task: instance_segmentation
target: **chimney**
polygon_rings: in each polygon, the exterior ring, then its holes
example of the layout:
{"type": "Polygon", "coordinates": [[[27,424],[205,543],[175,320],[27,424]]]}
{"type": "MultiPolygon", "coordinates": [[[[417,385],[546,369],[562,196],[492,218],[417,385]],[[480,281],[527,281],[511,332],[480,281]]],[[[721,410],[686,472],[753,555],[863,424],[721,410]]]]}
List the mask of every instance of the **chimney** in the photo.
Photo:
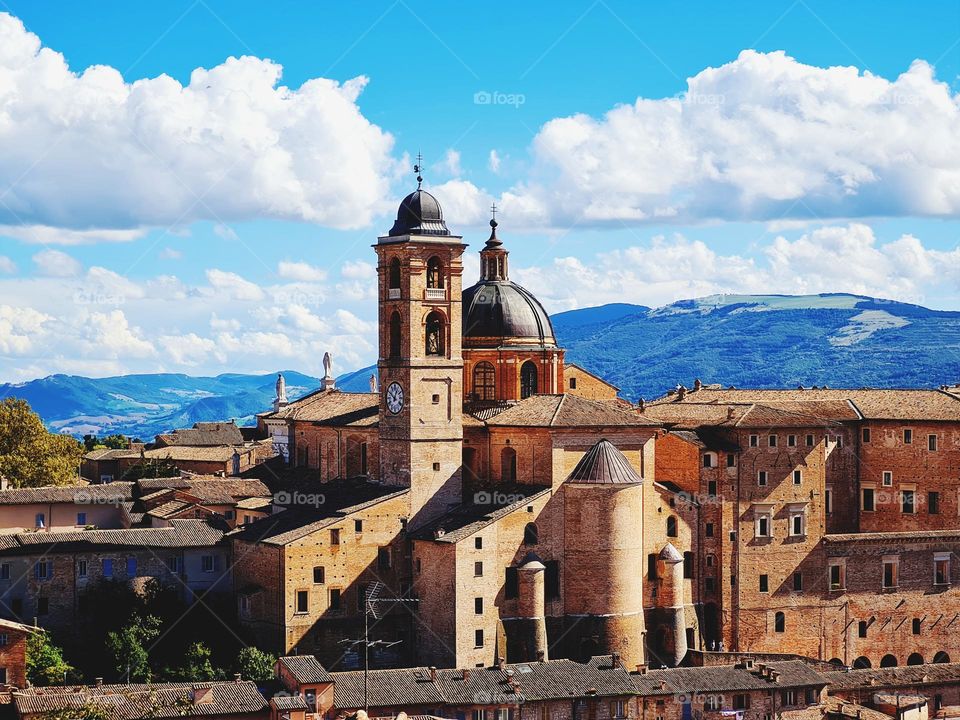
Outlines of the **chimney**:
{"type": "Polygon", "coordinates": [[[734,409],[732,406],[727,408],[727,419],[728,421],[733,419],[734,415],[734,409]]]}
{"type": "Polygon", "coordinates": [[[465,681],[469,680],[470,676],[470,671],[468,668],[464,668],[462,672],[462,679],[465,681]]]}
{"type": "Polygon", "coordinates": [[[677,388],[677,401],[683,401],[685,397],[687,392],[687,388],[681,384],[677,388]]]}
{"type": "Polygon", "coordinates": [[[545,662],[545,652],[542,650],[538,650],[537,653],[537,660],[540,664],[545,662]]]}
{"type": "Polygon", "coordinates": [[[437,669],[434,665],[429,667],[430,674],[430,678],[431,682],[436,682],[437,678],[437,669]]]}
{"type": "Polygon", "coordinates": [[[95,680],[95,686],[98,687],[102,687],[103,683],[103,678],[101,677],[96,677],[95,680]]]}
{"type": "Polygon", "coordinates": [[[505,659],[501,656],[497,658],[497,665],[498,669],[503,670],[505,669],[505,659]]]}
{"type": "Polygon", "coordinates": [[[636,665],[636,670],[637,674],[642,675],[647,675],[648,666],[643,663],[636,665]]]}
{"type": "Polygon", "coordinates": [[[9,481],[7,477],[3,475],[0,475],[0,490],[5,490],[9,489],[9,481]]]}
{"type": "Polygon", "coordinates": [[[619,653],[615,652],[611,654],[611,665],[612,669],[618,669],[621,665],[621,659],[619,653]]]}
{"type": "Polygon", "coordinates": [[[661,679],[659,682],[659,689],[662,690],[666,690],[667,684],[665,680],[661,679]]]}
{"type": "Polygon", "coordinates": [[[639,412],[643,413],[645,410],[645,402],[644,398],[640,397],[638,403],[638,408],[639,412]]]}
{"type": "Polygon", "coordinates": [[[702,382],[699,378],[696,378],[693,385],[693,390],[695,391],[699,391],[702,387],[703,383],[702,382]]]}
{"type": "Polygon", "coordinates": [[[234,682],[237,683],[241,683],[242,679],[241,673],[235,673],[234,676],[234,682]]]}

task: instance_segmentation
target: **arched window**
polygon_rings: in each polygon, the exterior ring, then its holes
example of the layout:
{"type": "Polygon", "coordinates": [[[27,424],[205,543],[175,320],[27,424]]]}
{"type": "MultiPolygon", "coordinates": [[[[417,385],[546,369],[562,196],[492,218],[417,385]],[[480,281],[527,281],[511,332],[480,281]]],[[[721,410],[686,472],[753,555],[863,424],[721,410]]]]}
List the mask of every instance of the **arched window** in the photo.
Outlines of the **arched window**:
{"type": "Polygon", "coordinates": [[[922,655],[918,653],[913,653],[908,656],[907,662],[908,666],[916,665],[920,665],[924,664],[924,660],[922,655]]]}
{"type": "Polygon", "coordinates": [[[895,656],[891,654],[887,654],[883,656],[880,662],[880,668],[896,667],[899,665],[895,656]]]}
{"type": "Polygon", "coordinates": [[[501,481],[506,482],[511,482],[516,481],[517,475],[517,468],[516,451],[510,447],[505,447],[501,452],[501,481]]]}
{"type": "Polygon", "coordinates": [[[871,661],[866,656],[860,656],[854,661],[853,666],[854,669],[868,669],[872,667],[871,661]]]}
{"type": "Polygon", "coordinates": [[[399,289],[401,286],[401,264],[398,258],[394,257],[390,262],[389,267],[389,279],[388,287],[391,289],[399,289]]]}
{"type": "Polygon", "coordinates": [[[524,545],[534,545],[538,544],[539,538],[539,533],[537,525],[533,522],[526,524],[524,531],[524,545]]]}
{"type": "Polygon", "coordinates": [[[674,516],[668,516],[666,522],[666,533],[667,537],[671,537],[675,538],[678,534],[677,525],[677,518],[674,516]]]}
{"type": "Polygon", "coordinates": [[[526,361],[521,368],[521,379],[520,398],[524,399],[538,393],[538,374],[536,364],[531,361],[526,361]]]}
{"type": "Polygon", "coordinates": [[[401,356],[401,330],[402,320],[399,312],[395,311],[391,314],[389,331],[390,335],[389,342],[389,357],[394,358],[401,356]]]}
{"type": "Polygon", "coordinates": [[[428,314],[426,321],[425,352],[428,355],[443,355],[445,351],[444,348],[444,320],[442,315],[435,311],[428,314]]]}
{"type": "Polygon", "coordinates": [[[443,288],[443,270],[441,261],[439,257],[433,256],[428,260],[427,267],[427,288],[443,288]]]}
{"type": "Polygon", "coordinates": [[[774,628],[775,632],[780,633],[785,632],[785,613],[777,611],[775,615],[774,628]]]}
{"type": "Polygon", "coordinates": [[[951,663],[950,657],[947,652],[942,651],[938,651],[934,656],[932,662],[937,664],[944,663],[951,663]]]}
{"type": "Polygon", "coordinates": [[[473,395],[476,400],[485,401],[491,401],[496,400],[496,394],[495,371],[494,366],[488,362],[480,362],[474,367],[473,374],[473,395]]]}
{"type": "Polygon", "coordinates": [[[829,662],[830,664],[838,667],[839,668],[843,668],[844,666],[844,662],[839,658],[833,657],[835,658],[830,659],[829,662]]]}

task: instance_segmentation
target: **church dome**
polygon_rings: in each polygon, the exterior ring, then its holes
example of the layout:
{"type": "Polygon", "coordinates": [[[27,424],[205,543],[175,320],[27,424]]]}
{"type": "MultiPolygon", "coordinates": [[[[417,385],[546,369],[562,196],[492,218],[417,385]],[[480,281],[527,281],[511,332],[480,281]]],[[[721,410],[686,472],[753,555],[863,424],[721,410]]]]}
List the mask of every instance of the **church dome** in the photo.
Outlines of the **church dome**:
{"type": "Polygon", "coordinates": [[[390,236],[415,235],[448,236],[451,234],[444,221],[440,204],[434,196],[419,188],[403,199],[398,209],[396,221],[388,234],[390,236]]]}
{"type": "Polygon", "coordinates": [[[556,347],[554,332],[548,315],[538,300],[526,289],[508,280],[482,280],[475,285],[463,291],[462,333],[464,346],[468,348],[487,347],[499,347],[505,344],[522,345],[533,345],[539,347],[556,347]]]}

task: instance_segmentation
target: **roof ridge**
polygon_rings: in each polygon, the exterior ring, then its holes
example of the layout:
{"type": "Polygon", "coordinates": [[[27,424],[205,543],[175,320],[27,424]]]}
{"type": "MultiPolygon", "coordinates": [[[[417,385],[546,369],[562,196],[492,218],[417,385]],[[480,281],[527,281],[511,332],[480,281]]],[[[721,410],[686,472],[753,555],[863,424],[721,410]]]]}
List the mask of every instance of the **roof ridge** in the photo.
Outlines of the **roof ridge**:
{"type": "Polygon", "coordinates": [[[549,423],[549,426],[553,426],[559,414],[560,410],[563,405],[564,401],[566,397],[566,394],[560,394],[560,399],[556,407],[549,423]]]}

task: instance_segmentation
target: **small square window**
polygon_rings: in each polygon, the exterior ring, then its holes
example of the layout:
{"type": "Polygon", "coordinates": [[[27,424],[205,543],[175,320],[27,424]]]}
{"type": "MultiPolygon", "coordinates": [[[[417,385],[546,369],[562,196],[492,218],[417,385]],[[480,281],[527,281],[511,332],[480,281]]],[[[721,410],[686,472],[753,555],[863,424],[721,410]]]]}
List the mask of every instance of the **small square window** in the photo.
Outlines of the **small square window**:
{"type": "Polygon", "coordinates": [[[483,547],[483,541],[482,537],[479,536],[475,538],[475,549],[482,549],[483,547]]]}
{"type": "Polygon", "coordinates": [[[869,443],[871,440],[871,432],[870,428],[862,428],[862,441],[865,443],[869,443]]]}
{"type": "Polygon", "coordinates": [[[440,395],[438,394],[433,394],[432,397],[432,404],[439,404],[440,402],[440,395]]]}
{"type": "Polygon", "coordinates": [[[322,566],[315,566],[313,569],[313,582],[316,584],[325,584],[325,568],[322,566]]]}
{"type": "Polygon", "coordinates": [[[355,532],[360,533],[364,532],[363,531],[363,520],[361,519],[356,519],[354,522],[355,532]]]}
{"type": "Polygon", "coordinates": [[[434,462],[432,467],[435,472],[439,472],[440,470],[440,463],[438,462],[434,462]]]}
{"type": "Polygon", "coordinates": [[[892,471],[883,471],[882,476],[882,484],[888,487],[893,485],[893,475],[892,471]]]}
{"type": "Polygon", "coordinates": [[[749,439],[749,443],[750,447],[758,447],[759,445],[759,436],[757,435],[750,435],[749,439]]]}
{"type": "Polygon", "coordinates": [[[928,450],[932,452],[937,451],[938,436],[934,434],[930,434],[928,437],[928,450]]]}
{"type": "Polygon", "coordinates": [[[475,614],[479,615],[483,614],[483,597],[476,597],[474,605],[475,605],[475,614]]]}
{"type": "Polygon", "coordinates": [[[807,434],[806,437],[806,445],[811,448],[814,444],[814,435],[812,434],[807,434]]]}

